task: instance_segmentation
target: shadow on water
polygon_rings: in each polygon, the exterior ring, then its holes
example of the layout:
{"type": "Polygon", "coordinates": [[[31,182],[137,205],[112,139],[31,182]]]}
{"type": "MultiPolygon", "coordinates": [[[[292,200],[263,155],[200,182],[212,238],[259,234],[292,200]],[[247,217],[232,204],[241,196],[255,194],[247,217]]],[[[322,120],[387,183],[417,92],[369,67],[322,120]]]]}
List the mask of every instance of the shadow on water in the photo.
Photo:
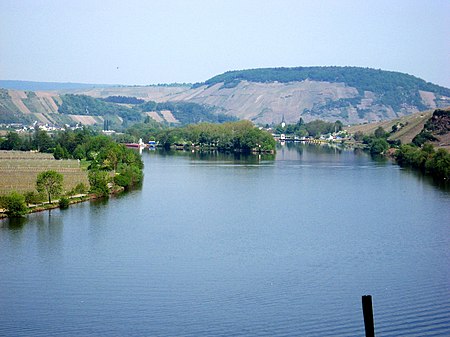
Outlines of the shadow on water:
{"type": "Polygon", "coordinates": [[[106,206],[109,202],[109,197],[104,197],[102,198],[94,199],[90,201],[90,205],[93,206],[98,207],[102,206],[106,206]]]}
{"type": "Polygon", "coordinates": [[[37,231],[37,239],[38,237],[37,245],[40,256],[49,256],[49,254],[53,257],[60,256],[63,247],[64,225],[63,219],[64,217],[60,210],[51,210],[34,214],[32,219],[29,218],[30,224],[36,225],[37,231]]]}
{"type": "Polygon", "coordinates": [[[413,176],[418,180],[422,182],[424,182],[448,194],[450,194],[450,181],[448,180],[441,180],[423,172],[419,170],[409,167],[401,167],[401,171],[405,174],[407,174],[413,176]]]}
{"type": "Polygon", "coordinates": [[[1,221],[0,226],[11,230],[21,230],[26,222],[27,222],[27,218],[25,217],[20,217],[16,218],[7,218],[1,221]]]}
{"type": "Polygon", "coordinates": [[[353,152],[356,156],[363,156],[367,155],[365,151],[363,149],[359,148],[355,148],[354,147],[353,152]]]}
{"type": "Polygon", "coordinates": [[[193,160],[204,161],[222,162],[237,163],[241,164],[245,163],[252,164],[257,164],[263,161],[271,161],[275,160],[275,154],[271,154],[263,153],[259,154],[251,153],[229,152],[209,151],[195,151],[173,150],[157,150],[152,152],[160,156],[165,157],[171,156],[188,157],[193,160]]]}
{"type": "Polygon", "coordinates": [[[379,165],[383,165],[387,164],[391,162],[391,160],[385,156],[381,155],[370,155],[371,159],[377,164],[379,165]]]}

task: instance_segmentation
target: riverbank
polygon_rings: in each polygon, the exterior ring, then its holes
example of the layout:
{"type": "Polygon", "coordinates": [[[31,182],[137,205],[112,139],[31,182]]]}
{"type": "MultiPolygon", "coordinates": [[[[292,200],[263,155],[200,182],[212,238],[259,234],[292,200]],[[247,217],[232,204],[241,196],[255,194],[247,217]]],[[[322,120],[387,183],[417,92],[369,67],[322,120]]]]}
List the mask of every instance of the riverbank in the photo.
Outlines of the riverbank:
{"type": "MultiPolygon", "coordinates": [[[[51,202],[46,202],[35,204],[31,204],[27,205],[28,210],[26,214],[41,212],[58,208],[61,208],[60,203],[60,199],[56,199],[51,202]]],[[[100,196],[90,193],[92,194],[79,194],[67,197],[69,201],[69,206],[73,204],[77,204],[83,202],[99,199],[105,198],[105,196],[100,196]]],[[[124,192],[124,188],[115,188],[107,197],[119,194],[124,192]]],[[[6,210],[0,207],[0,219],[7,218],[6,210]]]]}
{"type": "MultiPolygon", "coordinates": [[[[57,208],[60,208],[59,199],[55,199],[51,203],[45,202],[37,204],[33,204],[27,205],[28,210],[27,214],[45,211],[57,208]]],[[[69,200],[69,204],[75,204],[91,200],[98,198],[98,197],[92,194],[80,194],[72,196],[66,198],[69,200]]],[[[8,217],[6,213],[5,209],[0,209],[0,218],[6,218],[8,217]]]]}

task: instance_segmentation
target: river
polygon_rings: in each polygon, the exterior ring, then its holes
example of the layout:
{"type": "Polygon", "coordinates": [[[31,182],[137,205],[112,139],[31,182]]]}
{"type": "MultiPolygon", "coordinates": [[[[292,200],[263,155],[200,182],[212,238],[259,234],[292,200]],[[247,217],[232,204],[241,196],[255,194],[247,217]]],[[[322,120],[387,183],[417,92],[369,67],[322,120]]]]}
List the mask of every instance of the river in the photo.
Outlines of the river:
{"type": "Polygon", "coordinates": [[[364,153],[320,146],[291,144],[278,149],[276,157],[144,152],[145,178],[142,188],[110,199],[73,205],[69,209],[31,214],[21,221],[0,220],[0,336],[364,336],[361,295],[372,294],[376,336],[450,336],[450,191],[419,175],[387,161],[375,161],[364,153]]]}

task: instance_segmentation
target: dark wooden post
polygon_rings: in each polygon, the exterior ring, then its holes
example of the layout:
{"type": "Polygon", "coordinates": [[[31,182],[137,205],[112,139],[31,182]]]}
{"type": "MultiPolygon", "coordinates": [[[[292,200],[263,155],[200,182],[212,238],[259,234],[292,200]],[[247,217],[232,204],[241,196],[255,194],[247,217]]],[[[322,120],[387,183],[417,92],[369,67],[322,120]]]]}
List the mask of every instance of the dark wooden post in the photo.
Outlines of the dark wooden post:
{"type": "Polygon", "coordinates": [[[375,337],[374,326],[373,312],[372,303],[372,296],[370,295],[365,295],[363,296],[362,297],[362,305],[364,320],[366,337],[375,337]]]}

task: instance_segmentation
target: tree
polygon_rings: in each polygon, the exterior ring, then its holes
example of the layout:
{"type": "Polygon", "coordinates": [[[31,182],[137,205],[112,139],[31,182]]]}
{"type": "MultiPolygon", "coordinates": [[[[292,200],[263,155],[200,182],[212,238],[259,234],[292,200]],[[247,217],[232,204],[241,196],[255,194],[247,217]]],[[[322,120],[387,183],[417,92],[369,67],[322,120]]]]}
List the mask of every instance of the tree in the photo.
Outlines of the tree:
{"type": "Polygon", "coordinates": [[[79,144],[80,145],[77,145],[73,153],[73,155],[74,159],[84,159],[86,157],[86,153],[85,148],[84,146],[79,144]]]}
{"type": "Polygon", "coordinates": [[[1,149],[6,150],[20,150],[20,148],[23,142],[19,135],[15,132],[8,132],[7,137],[6,135],[6,140],[3,141],[1,145],[1,149]]]}
{"type": "Polygon", "coordinates": [[[361,131],[357,131],[353,136],[354,140],[357,141],[362,141],[364,137],[364,135],[361,131]]]}
{"type": "Polygon", "coordinates": [[[386,138],[386,133],[384,129],[380,126],[375,130],[374,135],[377,138],[386,138]]]}
{"type": "Polygon", "coordinates": [[[69,154],[67,150],[59,144],[57,144],[54,150],[53,154],[55,159],[58,160],[63,159],[67,159],[69,158],[69,154]]]}
{"type": "Polygon", "coordinates": [[[2,207],[6,210],[6,214],[10,217],[20,217],[27,213],[27,207],[25,201],[25,197],[22,195],[16,192],[12,192],[8,195],[4,196],[0,199],[0,203],[2,207]]]}
{"type": "Polygon", "coordinates": [[[95,170],[90,170],[88,174],[88,177],[91,188],[90,187],[90,192],[97,195],[98,196],[108,196],[109,194],[108,181],[109,183],[109,176],[107,171],[95,170]]]}
{"type": "Polygon", "coordinates": [[[38,192],[44,192],[47,194],[49,203],[51,203],[51,197],[57,195],[58,195],[62,192],[63,176],[64,175],[52,170],[42,172],[37,176],[36,185],[38,192]]]}
{"type": "Polygon", "coordinates": [[[136,165],[132,165],[122,164],[119,169],[114,178],[114,182],[118,185],[127,189],[128,189],[142,182],[143,176],[142,171],[136,165]]]}
{"type": "Polygon", "coordinates": [[[35,132],[34,139],[34,145],[37,150],[41,152],[52,152],[52,148],[54,147],[54,143],[52,139],[47,133],[47,132],[42,130],[38,130],[35,132]]]}
{"type": "Polygon", "coordinates": [[[377,138],[373,140],[370,145],[370,152],[372,155],[376,155],[384,153],[389,147],[389,145],[385,139],[381,138],[377,138]]]}

